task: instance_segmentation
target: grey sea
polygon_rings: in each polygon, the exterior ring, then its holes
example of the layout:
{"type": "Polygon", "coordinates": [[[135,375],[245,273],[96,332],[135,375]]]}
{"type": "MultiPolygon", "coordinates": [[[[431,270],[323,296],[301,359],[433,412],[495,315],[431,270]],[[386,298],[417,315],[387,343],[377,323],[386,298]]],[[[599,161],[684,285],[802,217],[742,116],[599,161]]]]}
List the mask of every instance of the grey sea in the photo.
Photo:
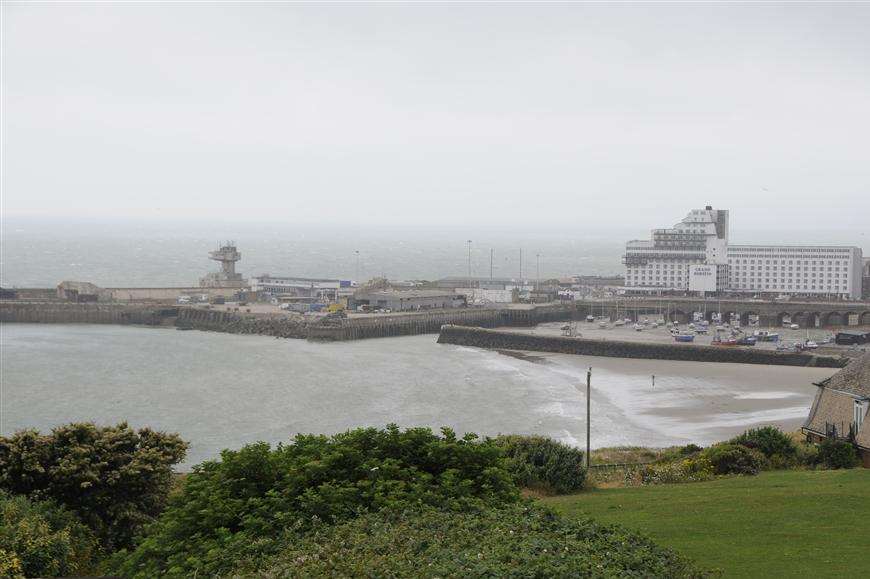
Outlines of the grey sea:
{"type": "MultiPolygon", "coordinates": [[[[488,220],[480,225],[409,227],[377,227],[364,224],[362,217],[358,225],[332,226],[271,223],[104,221],[59,221],[4,217],[0,232],[0,287],[52,287],[64,280],[88,281],[104,287],[194,286],[203,275],[218,268],[206,255],[225,239],[235,240],[243,256],[237,267],[246,277],[262,274],[362,279],[385,275],[391,279],[432,280],[451,275],[468,275],[468,243],[471,239],[471,267],[473,276],[520,277],[563,277],[576,274],[593,275],[621,274],[625,239],[648,237],[647,228],[628,227],[618,222],[601,223],[586,218],[575,227],[499,226],[488,220]]],[[[735,227],[733,239],[757,242],[807,243],[806,231],[745,231],[735,227]]],[[[811,240],[822,243],[865,243],[865,255],[870,252],[863,232],[841,228],[829,232],[815,228],[811,240]]]]}
{"type": "Polygon", "coordinates": [[[262,440],[277,444],[300,432],[333,433],[357,426],[381,426],[393,422],[402,425],[449,426],[460,432],[545,434],[577,446],[585,445],[585,373],[592,366],[592,446],[597,447],[620,445],[662,446],[692,442],[704,444],[720,440],[755,424],[776,424],[792,429],[799,427],[811,404],[816,382],[832,374],[834,370],[645,360],[627,360],[538,353],[515,357],[491,351],[437,344],[433,335],[327,344],[263,337],[123,326],[6,324],[0,325],[0,430],[4,436],[23,428],[47,429],[69,421],[92,420],[103,423],[122,421],[180,433],[192,445],[184,468],[219,455],[220,450],[262,440]]]}

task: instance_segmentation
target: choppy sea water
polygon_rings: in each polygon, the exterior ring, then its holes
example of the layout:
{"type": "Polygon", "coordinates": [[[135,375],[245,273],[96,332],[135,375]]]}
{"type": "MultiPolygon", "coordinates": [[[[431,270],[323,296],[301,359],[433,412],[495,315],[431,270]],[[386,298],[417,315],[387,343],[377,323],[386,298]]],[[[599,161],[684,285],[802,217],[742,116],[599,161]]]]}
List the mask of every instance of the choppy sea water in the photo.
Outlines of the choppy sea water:
{"type": "Polygon", "coordinates": [[[797,429],[808,411],[817,382],[834,370],[725,364],[617,359],[534,353],[523,359],[486,350],[437,344],[431,335],[328,344],[263,337],[123,326],[8,324],[0,325],[0,361],[1,365],[0,432],[6,435],[23,428],[47,429],[69,421],[86,420],[109,423],[125,420],[131,424],[178,432],[192,444],[185,468],[218,455],[219,451],[255,441],[283,442],[300,432],[333,433],[361,425],[449,426],[460,432],[543,434],[580,446],[585,445],[585,369],[593,367],[592,446],[622,445],[658,446],[719,441],[752,425],[771,423],[797,429]]]}

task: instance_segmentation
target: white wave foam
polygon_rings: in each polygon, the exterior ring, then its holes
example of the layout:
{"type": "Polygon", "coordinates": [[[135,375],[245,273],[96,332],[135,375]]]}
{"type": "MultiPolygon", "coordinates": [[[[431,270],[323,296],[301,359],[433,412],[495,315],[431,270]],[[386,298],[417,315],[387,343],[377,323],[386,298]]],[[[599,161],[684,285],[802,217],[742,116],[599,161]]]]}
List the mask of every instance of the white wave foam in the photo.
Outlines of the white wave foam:
{"type": "Polygon", "coordinates": [[[736,427],[764,422],[774,422],[782,420],[805,418],[808,414],[809,410],[808,406],[798,406],[750,412],[737,412],[718,414],[705,421],[705,427],[709,428],[726,427],[736,427]]]}
{"type": "Polygon", "coordinates": [[[780,391],[771,391],[767,392],[753,392],[735,395],[734,398],[740,400],[768,400],[783,399],[797,397],[801,397],[801,395],[797,393],[780,391]]]}

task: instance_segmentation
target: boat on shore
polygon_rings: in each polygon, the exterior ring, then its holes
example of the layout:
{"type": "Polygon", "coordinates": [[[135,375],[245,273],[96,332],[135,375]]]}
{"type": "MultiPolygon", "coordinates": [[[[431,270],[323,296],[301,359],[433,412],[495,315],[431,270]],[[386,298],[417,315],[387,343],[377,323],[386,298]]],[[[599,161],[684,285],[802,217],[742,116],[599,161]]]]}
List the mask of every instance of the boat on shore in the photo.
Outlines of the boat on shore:
{"type": "Polygon", "coordinates": [[[693,334],[674,334],[674,340],[677,342],[681,342],[686,343],[693,342],[695,337],[693,334]]]}
{"type": "Polygon", "coordinates": [[[756,330],[753,334],[757,341],[770,342],[779,342],[780,337],[778,333],[771,332],[764,330],[756,330]]]}

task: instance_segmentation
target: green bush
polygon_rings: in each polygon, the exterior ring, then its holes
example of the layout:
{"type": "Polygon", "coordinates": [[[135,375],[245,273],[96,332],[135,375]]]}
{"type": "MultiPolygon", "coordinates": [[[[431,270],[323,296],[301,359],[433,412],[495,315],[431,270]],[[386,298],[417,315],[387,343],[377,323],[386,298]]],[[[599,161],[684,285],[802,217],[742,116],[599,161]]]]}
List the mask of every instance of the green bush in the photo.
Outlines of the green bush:
{"type": "Polygon", "coordinates": [[[859,458],[855,446],[850,442],[843,440],[827,438],[819,445],[818,458],[819,463],[830,469],[853,468],[859,465],[859,458]]]}
{"type": "Polygon", "coordinates": [[[402,431],[392,424],[383,430],[373,428],[357,429],[333,436],[298,435],[290,445],[280,445],[274,450],[266,443],[251,444],[238,451],[223,451],[220,461],[209,461],[195,467],[179,494],[173,496],[166,510],[134,552],[116,557],[113,566],[124,576],[154,577],[165,573],[172,576],[207,575],[228,571],[241,559],[263,557],[278,547],[282,533],[302,533],[320,522],[328,524],[356,517],[367,511],[388,507],[437,506],[459,512],[477,505],[498,505],[519,501],[519,492],[505,466],[505,460],[495,444],[477,442],[475,434],[459,438],[447,428],[440,437],[427,428],[414,428],[402,431]]]}
{"type": "Polygon", "coordinates": [[[92,532],[69,511],[48,502],[34,502],[23,496],[12,496],[0,491],[0,577],[54,577],[87,573],[96,559],[97,551],[97,542],[92,532]]]}
{"type": "Polygon", "coordinates": [[[743,474],[754,475],[758,473],[765,463],[764,455],[757,451],[738,444],[722,443],[710,447],[704,450],[700,456],[708,461],[712,465],[713,473],[717,475],[732,474],[743,474]]]}
{"type": "Polygon", "coordinates": [[[698,454],[704,449],[696,444],[689,444],[679,448],[680,454],[684,456],[690,456],[698,454]]]}
{"type": "Polygon", "coordinates": [[[713,467],[707,459],[702,457],[695,457],[663,463],[657,463],[643,466],[634,474],[630,475],[626,481],[627,484],[638,484],[647,485],[677,483],[698,482],[708,480],[713,477],[713,467]]]}
{"type": "Polygon", "coordinates": [[[508,465],[516,483],[521,486],[543,491],[547,493],[563,494],[577,491],[583,488],[586,477],[586,470],[584,466],[584,452],[549,438],[537,436],[506,435],[495,438],[496,445],[503,450],[508,459],[508,465]]]}
{"type": "Polygon", "coordinates": [[[773,426],[766,426],[761,428],[748,430],[742,434],[730,440],[729,444],[735,444],[759,451],[767,458],[772,460],[775,465],[785,466],[791,464],[798,451],[797,446],[790,436],[773,426]]]}
{"type": "Polygon", "coordinates": [[[794,458],[796,463],[801,466],[812,467],[816,466],[819,462],[819,449],[818,445],[809,443],[796,444],[797,451],[794,458]]]}
{"type": "Polygon", "coordinates": [[[565,520],[540,507],[510,506],[503,508],[454,513],[430,509],[410,512],[392,509],[364,515],[357,519],[335,526],[321,526],[300,540],[292,541],[276,556],[265,561],[248,560],[235,570],[236,576],[293,577],[391,577],[395,578],[476,577],[652,577],[673,578],[703,576],[688,560],[620,527],[600,525],[590,520],[565,520]]]}
{"type": "Polygon", "coordinates": [[[49,435],[42,435],[34,430],[21,431],[10,437],[0,437],[0,489],[39,500],[50,499],[71,509],[91,528],[109,549],[130,544],[135,533],[162,511],[169,492],[172,466],[183,459],[187,446],[177,435],[158,432],[146,428],[135,432],[124,423],[108,427],[98,427],[91,423],[76,423],[55,428],[49,435]]]}

